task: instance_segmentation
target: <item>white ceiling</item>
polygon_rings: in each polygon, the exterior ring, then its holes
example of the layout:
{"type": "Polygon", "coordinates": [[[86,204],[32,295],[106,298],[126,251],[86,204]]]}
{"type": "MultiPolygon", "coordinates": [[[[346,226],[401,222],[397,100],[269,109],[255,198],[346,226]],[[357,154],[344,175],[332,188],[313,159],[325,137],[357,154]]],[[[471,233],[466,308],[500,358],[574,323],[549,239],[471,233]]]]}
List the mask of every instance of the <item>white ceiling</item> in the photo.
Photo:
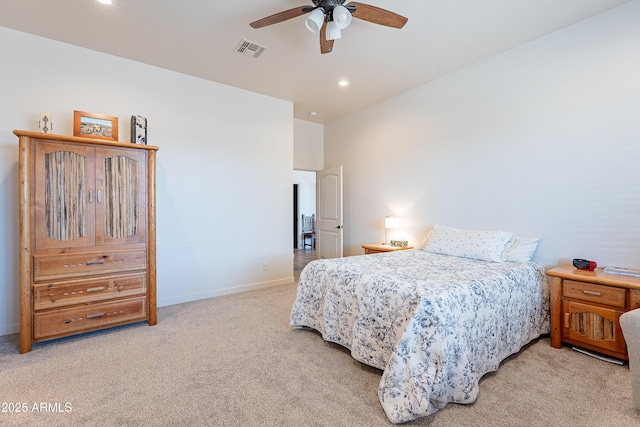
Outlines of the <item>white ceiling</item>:
{"type": "Polygon", "coordinates": [[[358,0],[395,12],[408,18],[408,22],[403,29],[394,29],[355,19],[336,42],[332,53],[320,55],[319,36],[305,29],[304,16],[260,29],[250,28],[250,22],[284,10],[312,4],[310,0],[115,0],[113,6],[105,6],[93,0],[0,0],[0,26],[38,35],[290,101],[294,103],[294,116],[300,119],[324,123],[431,81],[509,49],[625,3],[630,0],[358,0]],[[243,38],[268,47],[257,60],[235,53],[235,48],[243,38]],[[352,84],[346,88],[336,86],[339,79],[348,79],[352,84]],[[309,111],[318,112],[315,117],[308,116],[309,111]]]}

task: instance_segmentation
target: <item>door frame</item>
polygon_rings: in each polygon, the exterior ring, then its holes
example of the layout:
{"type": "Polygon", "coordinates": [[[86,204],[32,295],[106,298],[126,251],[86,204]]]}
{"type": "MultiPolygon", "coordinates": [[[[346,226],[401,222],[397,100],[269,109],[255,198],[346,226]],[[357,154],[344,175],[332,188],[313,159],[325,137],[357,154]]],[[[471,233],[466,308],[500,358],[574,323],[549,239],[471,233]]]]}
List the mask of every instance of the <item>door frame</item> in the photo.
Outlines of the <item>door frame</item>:
{"type": "Polygon", "coordinates": [[[299,214],[298,201],[298,184],[294,183],[293,186],[293,248],[298,250],[299,246],[298,245],[299,241],[298,237],[298,233],[299,227],[298,229],[299,222],[298,218],[299,214]]]}

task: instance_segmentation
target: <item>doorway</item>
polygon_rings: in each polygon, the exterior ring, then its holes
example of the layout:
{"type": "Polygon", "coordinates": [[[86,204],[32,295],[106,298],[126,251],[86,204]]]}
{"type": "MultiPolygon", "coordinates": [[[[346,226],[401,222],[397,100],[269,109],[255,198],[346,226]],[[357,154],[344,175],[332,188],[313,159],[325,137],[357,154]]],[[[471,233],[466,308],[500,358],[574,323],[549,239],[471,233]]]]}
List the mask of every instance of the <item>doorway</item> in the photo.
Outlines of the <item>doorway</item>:
{"type": "Polygon", "coordinates": [[[313,249],[313,247],[305,246],[302,233],[302,215],[316,215],[316,171],[308,171],[294,170],[293,179],[293,245],[294,249],[313,249]]]}

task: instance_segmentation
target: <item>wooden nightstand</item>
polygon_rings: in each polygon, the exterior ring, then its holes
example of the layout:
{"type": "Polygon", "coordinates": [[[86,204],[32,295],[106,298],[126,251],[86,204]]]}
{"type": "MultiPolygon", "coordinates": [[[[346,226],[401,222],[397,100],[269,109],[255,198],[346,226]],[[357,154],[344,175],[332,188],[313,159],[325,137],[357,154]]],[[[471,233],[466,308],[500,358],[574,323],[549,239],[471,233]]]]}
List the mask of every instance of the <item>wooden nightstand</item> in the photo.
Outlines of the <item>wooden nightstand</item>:
{"type": "Polygon", "coordinates": [[[622,359],[628,360],[626,346],[618,318],[625,312],[640,307],[640,278],[636,277],[605,273],[599,268],[592,272],[576,269],[572,266],[560,266],[547,271],[550,287],[550,309],[551,347],[560,348],[564,342],[622,359]]]}
{"type": "Polygon", "coordinates": [[[366,254],[389,252],[403,250],[413,249],[413,246],[405,247],[397,247],[388,245],[380,244],[367,244],[362,246],[364,249],[366,254]]]}

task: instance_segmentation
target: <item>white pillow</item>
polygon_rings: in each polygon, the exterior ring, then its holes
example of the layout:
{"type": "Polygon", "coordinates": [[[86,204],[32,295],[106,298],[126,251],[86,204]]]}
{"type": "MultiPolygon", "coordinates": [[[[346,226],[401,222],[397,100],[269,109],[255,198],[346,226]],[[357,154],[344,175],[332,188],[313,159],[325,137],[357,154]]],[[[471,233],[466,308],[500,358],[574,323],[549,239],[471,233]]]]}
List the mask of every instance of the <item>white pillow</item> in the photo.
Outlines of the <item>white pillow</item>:
{"type": "Polygon", "coordinates": [[[505,231],[487,231],[458,229],[444,226],[436,225],[431,234],[425,250],[427,252],[443,254],[488,261],[503,262],[502,255],[508,242],[513,238],[513,234],[505,231]]]}
{"type": "Polygon", "coordinates": [[[426,247],[430,238],[431,234],[432,231],[429,231],[426,238],[419,243],[415,248],[415,250],[424,251],[424,250],[426,247]]]}
{"type": "Polygon", "coordinates": [[[542,237],[533,237],[515,236],[507,246],[502,256],[502,260],[509,262],[531,262],[540,241],[542,237]]]}

